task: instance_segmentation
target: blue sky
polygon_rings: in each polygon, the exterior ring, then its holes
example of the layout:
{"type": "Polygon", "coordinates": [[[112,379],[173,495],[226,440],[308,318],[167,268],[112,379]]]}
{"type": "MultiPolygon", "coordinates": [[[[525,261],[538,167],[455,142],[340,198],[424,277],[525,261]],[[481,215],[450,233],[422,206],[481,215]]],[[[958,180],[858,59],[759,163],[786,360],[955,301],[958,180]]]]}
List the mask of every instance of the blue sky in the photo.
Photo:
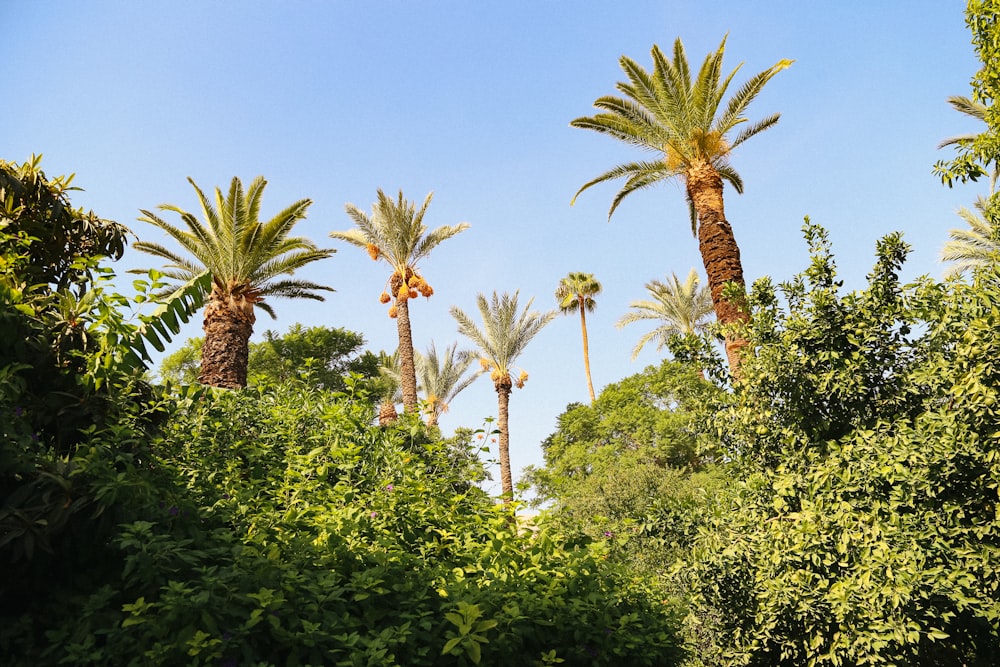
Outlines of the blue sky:
{"type": "MultiPolygon", "coordinates": [[[[468,221],[471,229],[441,245],[421,267],[436,294],[410,308],[417,349],[434,340],[439,350],[459,339],[450,306],[474,313],[476,292],[518,291],[539,310],[552,309],[557,281],[571,271],[593,272],[605,288],[589,321],[594,384],[600,389],[662,358],[650,345],[634,363],[629,354],[645,328],[613,326],[649,280],[702,267],[679,183],[631,195],[608,223],[607,211],[617,185],[594,187],[569,206],[578,187],[612,166],[644,155],[598,134],[568,127],[571,119],[592,113],[592,102],[623,78],[617,59],[624,53],[649,68],[652,44],[667,50],[678,35],[696,64],[728,34],[726,71],[745,61],[736,83],[786,57],[797,61],[773,79],[751,107],[751,120],[780,111],[779,125],[741,146],[731,160],[746,184],[742,197],[727,189],[726,213],[736,232],[748,281],[767,274],[780,281],[805,268],[807,255],[800,231],[804,215],[829,229],[846,288],[863,286],[878,237],[899,229],[914,249],[904,277],[942,273],[936,257],[949,229],[963,225],[954,212],[986,190],[986,183],[947,188],[931,173],[941,139],[979,128],[946,105],[948,95],[970,95],[969,81],[978,67],[958,0],[915,0],[906,3],[847,0],[831,3],[717,1],[557,2],[154,1],[13,0],[0,4],[0,31],[7,56],[0,109],[0,158],[19,161],[40,152],[48,175],[76,172],[74,203],[129,225],[141,239],[162,241],[156,230],[136,221],[140,211],[167,202],[195,210],[189,176],[205,189],[265,175],[264,216],[306,196],[315,202],[297,232],[339,252],[297,275],[336,288],[324,303],[276,301],[276,322],[261,312],[256,329],[283,332],[293,324],[340,326],[364,333],[372,350],[395,348],[395,324],[377,300],[388,271],[358,250],[327,238],[329,230],[350,228],[345,202],[369,210],[379,188],[419,201],[435,192],[426,220],[431,227],[468,221]]],[[[568,403],[586,400],[578,317],[559,317],[538,335],[519,361],[531,379],[511,400],[511,454],[514,470],[542,461],[540,444],[568,403]]],[[[476,426],[497,412],[493,385],[483,378],[456,398],[441,427],[476,426]]],[[[130,252],[116,269],[155,266],[155,258],[130,252]]]]}

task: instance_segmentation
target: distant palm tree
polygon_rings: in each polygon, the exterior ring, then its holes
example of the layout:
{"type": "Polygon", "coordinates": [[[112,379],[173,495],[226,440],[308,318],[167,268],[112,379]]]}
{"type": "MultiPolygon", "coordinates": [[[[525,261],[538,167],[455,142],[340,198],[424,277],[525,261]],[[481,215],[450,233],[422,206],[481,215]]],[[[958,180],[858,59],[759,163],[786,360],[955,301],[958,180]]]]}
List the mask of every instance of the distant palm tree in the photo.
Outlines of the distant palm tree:
{"type": "MultiPolygon", "coordinates": [[[[744,287],[740,250],[724,211],[723,182],[728,182],[740,194],[743,190],[742,179],[729,163],[730,152],[748,139],[774,126],[780,118],[778,113],[748,125],[744,112],[770,79],[793,62],[785,59],[749,79],[720,107],[738,67],[722,79],[725,38],[716,52],[709,53],[693,82],[683,43],[676,39],[671,61],[654,45],[652,49],[653,69],[651,73],[625,55],[619,62],[629,80],[616,85],[624,97],[606,96],[597,99],[593,105],[605,112],[571,121],[571,126],[593,130],[657,154],[654,160],[621,164],[583,185],[574,198],[595,184],[624,177],[625,183],[612,201],[609,218],[627,195],[670,179],[683,179],[692,220],[692,231],[696,233],[718,321],[725,324],[748,320],[744,304],[725,299],[722,293],[727,282],[744,287]],[[732,140],[727,136],[742,124],[743,128],[732,140]]],[[[739,352],[747,342],[730,334],[725,341],[731,372],[738,377],[739,352]]]]}
{"type": "Polygon", "coordinates": [[[484,371],[490,371],[498,399],[498,426],[502,492],[505,502],[513,501],[513,488],[509,454],[509,433],[508,420],[509,400],[513,387],[522,388],[528,377],[527,373],[522,370],[516,380],[512,378],[513,364],[535,335],[556,316],[555,312],[539,313],[530,310],[533,300],[529,300],[523,311],[518,312],[518,293],[499,295],[494,291],[490,301],[482,294],[477,295],[477,303],[483,322],[482,330],[458,307],[452,307],[450,312],[459,324],[458,331],[476,344],[482,355],[480,361],[484,371]]]}
{"type": "Polygon", "coordinates": [[[446,349],[443,357],[439,357],[432,340],[425,355],[416,353],[416,367],[419,387],[424,393],[427,406],[427,426],[432,427],[437,425],[440,415],[447,411],[452,400],[478,378],[479,373],[469,376],[464,376],[476,358],[475,354],[466,350],[458,351],[456,342],[446,349]]]}
{"type": "Polygon", "coordinates": [[[602,287],[592,274],[576,272],[570,272],[560,283],[555,292],[555,297],[559,304],[560,313],[567,314],[577,311],[580,313],[583,345],[583,352],[585,371],[589,394],[592,404],[596,399],[591,374],[589,358],[589,348],[586,321],[586,312],[592,312],[596,306],[595,296],[601,293],[602,287]]]}
{"type": "MultiPolygon", "coordinates": [[[[963,96],[950,96],[947,101],[956,110],[972,118],[985,123],[986,119],[987,106],[981,102],[975,101],[963,96]]],[[[938,145],[938,149],[950,146],[957,146],[962,147],[969,146],[978,139],[981,135],[970,133],[951,137],[943,141],[938,145]]],[[[1000,175],[1000,164],[994,164],[993,168],[989,175],[989,195],[995,193],[997,180],[1000,175]]],[[[935,167],[937,171],[943,171],[945,163],[940,161],[935,167]]]]}
{"type": "Polygon", "coordinates": [[[673,272],[666,283],[656,280],[649,281],[645,287],[651,299],[632,301],[629,306],[633,310],[622,317],[615,325],[620,328],[632,323],[642,321],[655,321],[661,323],[655,329],[643,335],[633,350],[632,359],[636,359],[644,346],[652,340],[656,340],[658,352],[665,346],[671,335],[678,334],[695,334],[703,330],[713,310],[711,295],[707,287],[699,287],[699,279],[696,269],[692,269],[683,284],[673,272]]]}
{"type": "Polygon", "coordinates": [[[945,276],[960,275],[977,267],[996,263],[1000,257],[1000,246],[992,216],[987,213],[991,201],[980,196],[975,203],[976,212],[963,207],[958,210],[959,216],[968,223],[969,229],[953,229],[949,231],[950,240],[941,248],[941,260],[945,262],[955,263],[946,269],[945,276]]]}
{"type": "Polygon", "coordinates": [[[370,216],[350,203],[346,204],[346,211],[356,225],[356,229],[330,232],[331,237],[365,249],[374,261],[384,260],[394,269],[388,281],[389,292],[383,291],[379,299],[383,303],[395,302],[389,310],[389,316],[396,319],[399,343],[401,389],[405,411],[412,412],[417,410],[417,394],[413,344],[407,301],[421,295],[429,298],[434,291],[420,274],[417,266],[439,243],[469,228],[468,223],[440,227],[430,232],[423,223],[423,218],[434,194],[429,193],[419,210],[400,193],[394,202],[380,188],[370,216]]]}
{"type": "Polygon", "coordinates": [[[263,224],[258,220],[262,194],[267,182],[261,177],[256,177],[245,192],[240,179],[233,178],[227,196],[216,187],[214,206],[192,179],[188,179],[198,195],[204,221],[174,205],[164,204],[158,208],[179,214],[187,230],[173,226],[145,209],[138,220],[155,225],[167,233],[195,259],[188,259],[156,243],[137,241],[132,247],[169,261],[163,275],[184,283],[208,270],[212,276],[212,287],[204,316],[204,341],[199,382],[218,387],[237,388],[246,386],[249,342],[256,319],[254,308],[259,308],[274,318],[276,314],[265,300],[268,296],[324,300],[315,290],[333,291],[332,288],[301,280],[274,280],[279,276],[290,274],[308,264],[331,256],[336,250],[319,248],[307,238],[288,236],[294,225],[304,218],[312,200],[304,199],[294,203],[263,224]]]}

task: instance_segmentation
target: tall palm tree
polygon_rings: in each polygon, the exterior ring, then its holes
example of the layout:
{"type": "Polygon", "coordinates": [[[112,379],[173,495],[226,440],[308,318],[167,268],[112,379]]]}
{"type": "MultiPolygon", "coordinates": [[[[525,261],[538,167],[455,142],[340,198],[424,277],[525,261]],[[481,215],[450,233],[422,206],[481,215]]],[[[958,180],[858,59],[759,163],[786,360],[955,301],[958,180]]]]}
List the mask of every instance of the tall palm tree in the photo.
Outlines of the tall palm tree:
{"type": "Polygon", "coordinates": [[[512,376],[513,364],[535,335],[556,316],[556,312],[541,313],[530,310],[533,300],[529,300],[523,311],[518,312],[518,293],[498,295],[494,290],[491,301],[481,293],[477,295],[477,305],[484,323],[481,330],[459,307],[452,307],[450,312],[457,321],[459,332],[469,338],[479,349],[482,355],[480,362],[484,371],[489,371],[498,397],[498,426],[502,492],[505,502],[513,500],[513,488],[509,455],[509,433],[508,418],[509,400],[513,387],[522,388],[529,376],[523,369],[515,380],[512,376]]]}
{"type": "Polygon", "coordinates": [[[275,313],[266,299],[272,297],[323,299],[316,291],[333,289],[309,281],[275,278],[292,273],[310,263],[331,256],[336,250],[319,248],[307,238],[288,236],[294,225],[305,217],[312,200],[300,199],[264,223],[259,220],[261,200],[266,183],[263,177],[254,178],[246,192],[239,178],[233,177],[227,196],[217,186],[213,204],[192,179],[188,179],[198,195],[203,220],[171,204],[160,205],[158,209],[178,214],[187,229],[175,227],[151,212],[142,209],[139,220],[159,227],[175,240],[193,259],[184,257],[156,243],[138,241],[132,245],[136,249],[167,260],[165,276],[185,283],[208,270],[212,276],[212,287],[204,313],[204,341],[199,382],[216,387],[237,388],[246,386],[249,342],[256,319],[255,307],[275,318],[275,313]]]}
{"type": "MultiPolygon", "coordinates": [[[[950,96],[947,101],[956,110],[972,118],[985,123],[988,106],[981,102],[970,99],[964,96],[950,96]]],[[[948,146],[969,147],[982,135],[970,133],[951,137],[943,141],[938,146],[939,150],[948,146]]],[[[1000,176],[1000,164],[994,163],[993,168],[989,175],[989,194],[993,195],[996,190],[997,181],[1000,176]]],[[[946,170],[946,162],[940,162],[935,165],[935,170],[940,173],[946,170]]]]}
{"type": "Polygon", "coordinates": [[[479,372],[470,376],[465,375],[477,357],[470,351],[457,349],[457,342],[447,348],[443,356],[439,356],[432,340],[425,355],[417,353],[416,358],[416,366],[420,390],[424,392],[427,409],[427,426],[432,427],[437,425],[440,415],[447,411],[452,400],[478,378],[479,372]]]}
{"type": "Polygon", "coordinates": [[[979,196],[975,204],[976,212],[962,206],[957,213],[969,225],[969,229],[953,229],[949,231],[950,240],[941,248],[941,261],[954,263],[944,271],[946,276],[959,275],[977,267],[996,263],[1000,258],[1000,239],[997,235],[993,218],[988,212],[990,200],[979,196]]]}
{"type": "Polygon", "coordinates": [[[655,329],[643,335],[633,350],[632,359],[637,358],[643,347],[652,340],[656,340],[658,352],[665,346],[671,335],[678,334],[694,334],[700,332],[707,324],[707,318],[714,312],[711,294],[707,287],[700,287],[696,269],[692,269],[683,284],[674,272],[665,283],[654,279],[644,285],[651,299],[632,301],[628,306],[633,310],[625,315],[616,323],[616,327],[621,328],[635,322],[652,320],[661,323],[655,329]]]}
{"type": "Polygon", "coordinates": [[[422,222],[434,193],[429,193],[420,208],[404,198],[401,190],[395,202],[379,188],[370,216],[348,202],[346,212],[356,225],[356,229],[330,232],[331,237],[365,249],[373,260],[384,260],[391,266],[392,272],[387,282],[388,289],[379,296],[383,304],[393,301],[388,315],[397,320],[400,362],[400,380],[405,412],[412,412],[417,410],[417,387],[408,301],[420,295],[430,298],[434,291],[419,272],[418,263],[443,241],[467,229],[470,225],[464,222],[453,226],[442,226],[430,232],[422,222]]]}
{"type": "MultiPolygon", "coordinates": [[[[744,287],[740,250],[724,211],[723,182],[727,182],[740,194],[743,190],[743,181],[728,160],[732,151],[747,140],[777,124],[780,114],[773,114],[747,126],[746,109],[770,79],[793,62],[786,59],[750,78],[721,106],[730,84],[740,65],[722,79],[725,38],[715,52],[709,53],[693,81],[681,39],[675,40],[672,61],[655,44],[652,49],[653,69],[652,73],[624,55],[619,62],[629,81],[616,84],[623,97],[605,96],[596,100],[594,106],[604,112],[572,121],[570,126],[593,130],[654,153],[656,159],[621,164],[583,185],[574,198],[595,184],[624,177],[625,182],[611,203],[609,219],[626,195],[676,177],[684,181],[693,230],[697,237],[717,317],[725,325],[749,318],[741,300],[729,301],[722,293],[727,282],[744,287]],[[744,126],[734,138],[729,135],[740,126],[744,126]]],[[[738,376],[739,353],[747,342],[729,333],[725,340],[731,371],[738,376]]]]}
{"type": "Polygon", "coordinates": [[[596,399],[591,374],[589,358],[589,348],[586,321],[586,312],[592,312],[596,306],[595,296],[601,293],[602,287],[592,274],[577,272],[570,272],[560,283],[555,292],[555,297],[558,301],[560,312],[566,314],[576,311],[580,312],[583,346],[583,352],[585,371],[589,394],[592,404],[596,399]]]}

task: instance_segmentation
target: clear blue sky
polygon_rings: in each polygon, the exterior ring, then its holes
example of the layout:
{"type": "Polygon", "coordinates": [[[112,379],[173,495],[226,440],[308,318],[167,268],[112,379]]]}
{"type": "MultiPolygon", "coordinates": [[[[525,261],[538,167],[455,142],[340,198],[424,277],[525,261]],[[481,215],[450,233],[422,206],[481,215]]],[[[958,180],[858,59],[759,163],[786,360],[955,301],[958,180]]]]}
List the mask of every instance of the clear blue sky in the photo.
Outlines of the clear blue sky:
{"type": "MultiPolygon", "coordinates": [[[[7,1],[0,4],[0,34],[6,55],[0,109],[0,157],[17,161],[42,152],[47,174],[77,173],[75,203],[130,226],[140,238],[162,241],[156,230],[136,221],[139,211],[166,202],[196,210],[188,175],[204,188],[265,175],[265,216],[305,196],[315,202],[297,232],[339,252],[299,275],[336,288],[325,303],[276,301],[277,322],[261,312],[256,331],[284,331],[293,324],[340,326],[364,333],[371,349],[395,349],[395,325],[377,299],[388,272],[357,249],[333,242],[326,232],[350,227],[345,202],[369,210],[378,187],[419,201],[436,192],[426,220],[430,226],[468,221],[472,229],[441,245],[421,267],[436,293],[410,309],[417,349],[434,339],[439,350],[459,338],[448,308],[455,304],[472,314],[477,292],[518,290],[539,309],[552,309],[557,281],[571,271],[593,272],[605,287],[589,320],[594,383],[599,389],[661,359],[651,346],[633,363],[629,353],[645,329],[613,327],[649,280],[702,267],[679,183],[630,196],[609,224],[606,213],[617,186],[595,187],[568,205],[578,187],[611,166],[643,155],[608,138],[568,126],[623,77],[617,59],[624,53],[648,67],[653,43],[667,49],[678,35],[697,64],[728,33],[726,71],[745,61],[743,74],[753,74],[786,57],[797,62],[772,80],[751,109],[751,119],[781,111],[780,124],[743,145],[731,160],[746,184],[742,197],[727,189],[727,216],[733,225],[748,281],[766,274],[783,281],[807,265],[800,229],[805,215],[829,229],[846,287],[862,286],[878,237],[899,229],[914,248],[905,276],[942,273],[936,258],[950,228],[962,225],[954,210],[971,204],[986,184],[945,188],[931,172],[941,139],[979,128],[945,104],[949,95],[970,93],[969,81],[978,67],[959,0],[801,2],[683,1],[604,3],[542,1],[467,2],[227,1],[7,1]]],[[[568,402],[586,401],[578,317],[559,317],[538,335],[519,362],[532,378],[511,400],[512,466],[541,463],[541,444],[568,402]]],[[[441,426],[477,426],[497,411],[492,383],[483,378],[457,398],[441,426]]],[[[155,266],[155,258],[132,252],[116,267],[155,266]]]]}

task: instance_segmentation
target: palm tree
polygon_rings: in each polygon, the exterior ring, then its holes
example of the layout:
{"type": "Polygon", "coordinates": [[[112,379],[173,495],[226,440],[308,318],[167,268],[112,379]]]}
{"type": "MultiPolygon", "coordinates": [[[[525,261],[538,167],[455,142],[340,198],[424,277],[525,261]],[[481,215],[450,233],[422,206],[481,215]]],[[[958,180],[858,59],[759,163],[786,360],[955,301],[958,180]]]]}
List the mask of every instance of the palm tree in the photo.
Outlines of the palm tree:
{"type": "MultiPolygon", "coordinates": [[[[719,109],[738,67],[722,79],[725,38],[715,52],[709,53],[693,81],[681,39],[675,40],[672,60],[667,59],[657,45],[652,48],[653,69],[651,73],[625,55],[619,61],[629,81],[616,84],[623,97],[603,96],[593,104],[604,112],[571,121],[571,126],[593,130],[657,154],[656,160],[622,163],[583,185],[574,197],[596,184],[624,177],[625,182],[611,203],[609,219],[626,195],[676,177],[684,181],[693,230],[697,237],[717,317],[724,325],[749,319],[741,300],[724,299],[723,290],[728,282],[744,287],[740,250],[724,211],[723,182],[727,182],[740,194],[743,190],[743,181],[728,160],[732,151],[748,139],[774,126],[781,117],[777,113],[745,126],[733,139],[728,135],[746,122],[745,111],[770,79],[793,62],[786,59],[748,79],[719,109]]],[[[732,373],[738,377],[739,352],[747,342],[731,333],[726,335],[726,349],[732,373]]]]}
{"type": "Polygon", "coordinates": [[[396,407],[396,403],[400,402],[402,398],[400,387],[399,355],[398,350],[390,355],[384,352],[379,353],[379,377],[376,383],[376,392],[379,399],[378,414],[378,420],[379,426],[389,426],[398,420],[398,414],[396,407]]]}
{"type": "Polygon", "coordinates": [[[191,178],[187,179],[196,190],[204,221],[174,205],[160,205],[158,209],[178,214],[188,229],[177,228],[145,209],[139,220],[157,226],[173,238],[193,259],[186,258],[158,244],[140,241],[133,244],[134,248],[169,261],[163,275],[184,283],[207,271],[212,275],[212,287],[204,313],[204,341],[199,382],[216,387],[237,388],[246,387],[249,340],[256,320],[255,306],[275,318],[275,314],[266,297],[324,299],[314,291],[333,289],[307,281],[275,278],[295,271],[312,262],[332,256],[335,250],[319,248],[307,238],[288,236],[295,224],[304,218],[312,200],[300,199],[264,223],[258,220],[262,195],[267,182],[261,177],[255,178],[245,192],[240,179],[233,177],[227,196],[217,187],[213,204],[191,178]]]}
{"type": "Polygon", "coordinates": [[[583,352],[585,371],[589,394],[592,404],[596,399],[591,376],[589,357],[589,348],[585,312],[592,312],[596,306],[596,302],[593,298],[601,293],[602,287],[592,274],[576,272],[570,272],[560,283],[555,292],[555,297],[559,303],[560,312],[567,314],[578,310],[580,312],[583,346],[583,352]]]}
{"type": "MultiPolygon", "coordinates": [[[[985,123],[986,119],[987,106],[981,102],[970,99],[964,96],[950,96],[947,101],[956,110],[972,118],[985,123]]],[[[939,144],[938,148],[944,148],[948,146],[969,147],[983,135],[977,134],[964,134],[948,138],[939,144]]],[[[995,194],[997,180],[1000,175],[1000,164],[995,163],[992,170],[989,174],[990,179],[989,186],[989,195],[995,194]]],[[[938,162],[934,169],[940,173],[946,170],[946,163],[938,162]]]]}
{"type": "Polygon", "coordinates": [[[649,281],[645,287],[651,299],[633,301],[628,305],[633,311],[626,314],[616,323],[616,327],[621,328],[635,322],[653,320],[661,323],[655,329],[643,335],[634,349],[632,355],[633,360],[637,358],[645,344],[656,339],[658,352],[665,346],[672,334],[697,334],[707,325],[706,319],[714,312],[711,294],[707,287],[700,287],[696,269],[692,269],[683,284],[673,272],[666,283],[656,280],[649,281]]]}
{"type": "Polygon", "coordinates": [[[522,388],[529,375],[522,369],[517,379],[512,378],[513,364],[535,335],[556,316],[555,312],[539,313],[530,310],[533,300],[529,300],[523,311],[518,312],[518,293],[497,295],[495,290],[490,301],[481,293],[477,295],[477,303],[483,322],[482,330],[458,307],[452,307],[450,312],[458,323],[458,331],[476,344],[482,355],[480,362],[484,371],[490,371],[498,399],[498,426],[502,492],[505,502],[513,501],[513,488],[509,455],[509,437],[508,416],[509,400],[513,387],[522,388]]]}
{"type": "Polygon", "coordinates": [[[958,275],[978,267],[996,263],[1000,257],[1000,239],[997,235],[992,215],[988,214],[990,200],[979,196],[975,204],[976,212],[963,207],[958,210],[959,216],[968,223],[969,229],[953,229],[949,231],[950,240],[941,248],[941,261],[954,262],[945,272],[946,276],[958,275]]]}
{"type": "Polygon", "coordinates": [[[416,367],[420,387],[425,396],[427,416],[427,426],[432,427],[437,425],[440,415],[447,411],[452,400],[478,378],[479,373],[469,376],[464,376],[476,358],[472,352],[465,350],[458,351],[456,342],[447,348],[443,357],[439,357],[432,340],[425,355],[416,354],[416,367]]]}
{"type": "Polygon", "coordinates": [[[414,203],[405,200],[401,190],[395,202],[379,189],[370,217],[351,203],[346,204],[346,211],[356,225],[356,229],[330,232],[331,237],[365,249],[373,260],[385,260],[393,270],[387,282],[388,289],[379,296],[383,304],[395,301],[389,309],[389,316],[397,320],[400,362],[400,380],[405,412],[412,412],[417,410],[417,389],[411,328],[409,319],[408,302],[419,294],[429,298],[434,291],[420,274],[417,265],[440,243],[468,228],[469,224],[464,222],[453,226],[442,226],[430,232],[423,223],[423,218],[434,194],[429,193],[418,211],[414,203]]]}

